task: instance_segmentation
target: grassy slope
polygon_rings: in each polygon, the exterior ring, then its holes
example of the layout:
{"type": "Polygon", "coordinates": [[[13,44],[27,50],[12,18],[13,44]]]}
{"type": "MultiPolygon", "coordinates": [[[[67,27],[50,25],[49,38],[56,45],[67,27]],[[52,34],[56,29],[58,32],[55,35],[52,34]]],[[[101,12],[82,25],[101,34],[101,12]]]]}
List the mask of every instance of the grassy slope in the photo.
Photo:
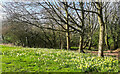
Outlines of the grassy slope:
{"type": "Polygon", "coordinates": [[[2,47],[0,48],[2,51],[2,72],[18,72],[22,71],[27,72],[40,72],[38,71],[45,72],[74,72],[86,72],[91,71],[106,72],[110,71],[114,72],[118,72],[118,60],[116,60],[111,57],[107,57],[101,58],[91,54],[84,54],[72,51],[61,50],[57,49],[56,50],[54,49],[35,48],[28,48],[16,47],[12,47],[0,45],[2,47]]]}

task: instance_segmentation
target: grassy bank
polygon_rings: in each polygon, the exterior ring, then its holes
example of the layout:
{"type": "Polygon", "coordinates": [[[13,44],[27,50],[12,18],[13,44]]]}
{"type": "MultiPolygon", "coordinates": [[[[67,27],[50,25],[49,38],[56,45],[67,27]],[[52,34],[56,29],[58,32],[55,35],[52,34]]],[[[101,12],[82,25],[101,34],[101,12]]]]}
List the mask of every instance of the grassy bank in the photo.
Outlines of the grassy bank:
{"type": "Polygon", "coordinates": [[[38,48],[30,48],[16,47],[12,47],[8,46],[0,45],[0,50],[2,50],[2,54],[1,52],[2,58],[2,72],[34,72],[95,72],[118,72],[118,61],[111,57],[107,57],[101,58],[96,56],[89,53],[84,54],[73,51],[62,50],[56,49],[38,48]]]}

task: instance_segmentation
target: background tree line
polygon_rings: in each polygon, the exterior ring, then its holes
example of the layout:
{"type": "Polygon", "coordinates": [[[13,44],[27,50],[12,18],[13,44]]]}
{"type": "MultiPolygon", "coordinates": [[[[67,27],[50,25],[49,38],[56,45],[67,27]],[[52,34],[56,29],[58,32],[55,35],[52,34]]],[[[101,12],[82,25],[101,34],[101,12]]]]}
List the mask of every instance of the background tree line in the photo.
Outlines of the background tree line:
{"type": "Polygon", "coordinates": [[[94,47],[94,49],[98,49],[98,56],[103,56],[103,50],[108,49],[116,49],[120,47],[120,26],[118,22],[119,18],[117,12],[118,14],[118,3],[116,2],[89,2],[91,3],[85,2],[62,2],[58,1],[60,2],[23,2],[8,2],[3,5],[4,9],[4,11],[7,15],[6,18],[3,23],[3,32],[2,36],[4,44],[5,43],[12,43],[16,45],[19,45],[31,47],[36,47],[55,48],[59,48],[63,49],[64,48],[68,50],[72,49],[72,47],[79,47],[79,52],[85,53],[83,49],[87,49],[91,50],[91,47],[94,47]]]}

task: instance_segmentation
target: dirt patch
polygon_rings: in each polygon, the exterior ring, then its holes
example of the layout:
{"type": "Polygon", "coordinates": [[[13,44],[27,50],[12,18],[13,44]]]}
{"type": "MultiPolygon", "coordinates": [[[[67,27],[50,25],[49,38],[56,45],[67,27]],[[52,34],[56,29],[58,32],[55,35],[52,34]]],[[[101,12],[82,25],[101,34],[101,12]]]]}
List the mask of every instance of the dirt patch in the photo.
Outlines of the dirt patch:
{"type": "MultiPolygon", "coordinates": [[[[111,50],[104,51],[103,55],[104,54],[106,56],[116,56],[116,58],[119,58],[120,57],[119,52],[120,52],[120,48],[113,51],[111,50]]],[[[97,55],[98,53],[98,51],[89,51],[86,53],[92,53],[97,55]]]]}
{"type": "Polygon", "coordinates": [[[0,44],[1,45],[11,46],[15,46],[12,44],[0,44]]]}
{"type": "Polygon", "coordinates": [[[117,49],[111,52],[120,52],[120,48],[117,49]]]}

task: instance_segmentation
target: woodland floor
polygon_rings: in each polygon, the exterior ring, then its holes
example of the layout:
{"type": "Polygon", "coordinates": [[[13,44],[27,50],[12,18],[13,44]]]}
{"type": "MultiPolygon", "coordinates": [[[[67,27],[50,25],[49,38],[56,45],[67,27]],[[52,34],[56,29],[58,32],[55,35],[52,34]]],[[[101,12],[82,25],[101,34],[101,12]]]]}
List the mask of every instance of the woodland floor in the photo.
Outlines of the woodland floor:
{"type": "MultiPolygon", "coordinates": [[[[110,50],[104,51],[104,55],[107,56],[116,56],[114,57],[119,58],[120,57],[119,52],[120,52],[120,48],[112,51],[110,50]]],[[[87,53],[99,54],[98,53],[98,51],[87,51],[87,53]]]]}
{"type": "MultiPolygon", "coordinates": [[[[113,56],[117,58],[120,58],[120,48],[119,48],[115,50],[110,50],[104,51],[104,55],[107,56],[113,56]]],[[[98,51],[88,50],[87,49],[86,53],[92,53],[97,55],[98,53],[98,51]]],[[[11,44],[0,44],[1,45],[14,46],[11,44]]]]}
{"type": "MultiPolygon", "coordinates": [[[[62,49],[64,50],[57,49],[39,48],[31,48],[18,46],[4,45],[0,45],[0,50],[2,53],[0,52],[0,60],[2,56],[2,63],[0,63],[2,67],[2,70],[1,68],[0,72],[116,72],[120,71],[119,69],[118,60],[112,56],[104,57],[98,57],[97,54],[95,55],[90,53],[93,53],[93,51],[89,52],[84,54],[85,53],[80,53],[76,51],[69,51],[62,49]]],[[[91,50],[85,50],[85,52],[89,51],[91,50]]],[[[96,53],[98,52],[94,52],[96,53]]]]}

